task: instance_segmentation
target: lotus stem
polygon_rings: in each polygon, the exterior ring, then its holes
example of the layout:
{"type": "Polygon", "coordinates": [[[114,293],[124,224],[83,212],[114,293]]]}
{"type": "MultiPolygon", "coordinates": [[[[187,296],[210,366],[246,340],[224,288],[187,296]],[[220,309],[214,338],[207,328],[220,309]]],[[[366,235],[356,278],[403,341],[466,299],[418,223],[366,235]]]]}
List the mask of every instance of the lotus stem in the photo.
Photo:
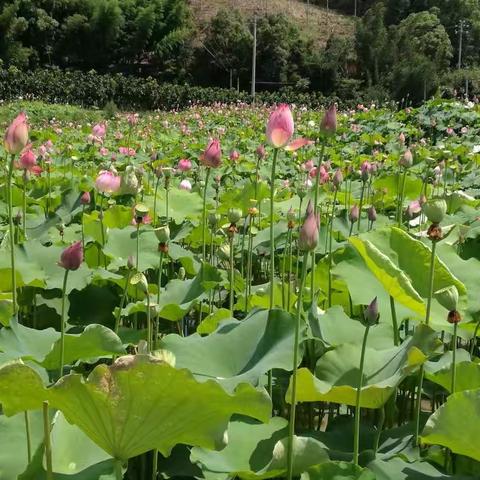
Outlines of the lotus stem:
{"type": "Polygon", "coordinates": [[[206,259],[206,226],[207,222],[206,205],[206,199],[207,195],[208,183],[211,171],[211,167],[207,167],[203,196],[203,209],[202,218],[203,222],[202,229],[202,259],[205,263],[206,259]]]}
{"type": "Polygon", "coordinates": [[[53,480],[52,454],[50,435],[49,405],[47,401],[43,401],[43,416],[44,438],[44,448],[45,454],[46,472],[46,476],[47,480],[53,480]]]}
{"type": "Polygon", "coordinates": [[[26,184],[26,173],[25,171],[23,179],[22,192],[23,196],[22,197],[22,217],[23,235],[24,241],[26,238],[26,217],[27,205],[26,184]]]}
{"type": "Polygon", "coordinates": [[[13,179],[14,155],[11,155],[8,173],[7,184],[7,189],[8,195],[7,199],[8,203],[9,231],[11,271],[11,284],[12,294],[13,316],[17,318],[18,310],[17,303],[16,280],[15,257],[15,240],[14,235],[13,212],[13,202],[12,183],[13,179]]]}
{"type": "Polygon", "coordinates": [[[470,353],[471,357],[473,357],[477,340],[477,334],[480,328],[480,320],[479,320],[476,325],[473,336],[472,341],[470,348],[470,353]]]}
{"type": "Polygon", "coordinates": [[[452,341],[452,368],[451,389],[451,394],[455,394],[456,384],[456,359],[457,337],[457,333],[458,323],[454,323],[454,331],[452,341]]]}
{"type": "Polygon", "coordinates": [[[153,223],[156,227],[157,223],[157,218],[156,214],[157,206],[157,196],[160,179],[158,176],[155,185],[154,194],[153,213],[153,223]]]}
{"type": "Polygon", "coordinates": [[[234,298],[234,267],[235,269],[234,260],[234,232],[230,232],[230,241],[229,264],[230,262],[229,269],[229,281],[230,285],[229,298],[229,305],[230,313],[233,318],[234,298]]]}
{"type": "Polygon", "coordinates": [[[24,415],[25,425],[26,435],[27,451],[27,455],[28,463],[30,463],[32,458],[31,436],[30,429],[30,425],[29,412],[25,410],[24,415]]]}
{"type": "Polygon", "coordinates": [[[153,344],[155,350],[156,347],[157,330],[158,328],[160,315],[160,311],[159,307],[161,290],[162,279],[163,261],[164,255],[163,251],[160,251],[159,260],[158,276],[157,289],[157,307],[156,326],[155,331],[156,329],[155,335],[154,346],[153,344]]]}
{"type": "Polygon", "coordinates": [[[403,172],[401,191],[400,197],[398,205],[397,216],[397,223],[399,228],[401,227],[402,223],[403,205],[405,193],[406,181],[407,169],[404,169],[404,174],[403,172]]]}
{"type": "Polygon", "coordinates": [[[333,224],[335,216],[335,209],[337,197],[338,190],[339,189],[335,188],[333,203],[332,212],[332,216],[330,222],[330,227],[327,233],[329,234],[328,237],[329,244],[328,247],[328,307],[330,308],[332,305],[332,271],[331,273],[333,261],[332,254],[332,246],[333,228],[333,224]]]}
{"type": "Polygon", "coordinates": [[[364,197],[366,182],[364,181],[362,181],[361,196],[360,195],[359,209],[359,214],[357,224],[357,232],[359,235],[360,231],[361,221],[362,215],[362,211],[363,207],[364,197]]]}
{"type": "Polygon", "coordinates": [[[394,345],[397,346],[400,344],[400,339],[396,311],[395,302],[394,298],[390,295],[390,304],[392,320],[393,333],[393,337],[394,345]]]}
{"type": "Polygon", "coordinates": [[[277,162],[278,150],[279,149],[275,148],[274,153],[271,172],[270,199],[270,297],[269,308],[273,310],[274,304],[274,290],[275,268],[275,260],[274,255],[275,255],[274,232],[274,204],[275,184],[276,162],[277,162]]]}
{"type": "Polygon", "coordinates": [[[115,459],[115,476],[116,480],[123,480],[122,462],[118,459],[115,459]]]}
{"type": "Polygon", "coordinates": [[[293,446],[295,426],[296,408],[297,369],[298,363],[299,334],[300,330],[301,315],[303,308],[303,291],[306,277],[308,258],[308,252],[305,252],[303,258],[302,270],[299,293],[297,303],[297,307],[295,327],[295,332],[293,350],[293,356],[291,392],[291,404],[289,424],[289,428],[287,462],[287,479],[292,480],[293,474],[293,464],[294,450],[293,446]]]}
{"type": "Polygon", "coordinates": [[[367,340],[370,327],[369,323],[365,329],[362,345],[361,356],[360,361],[359,378],[358,385],[356,395],[355,418],[354,431],[354,444],[353,461],[354,465],[358,465],[359,449],[360,420],[361,414],[361,391],[363,387],[363,374],[365,357],[367,340]]]}
{"type": "Polygon", "coordinates": [[[148,289],[146,293],[147,313],[147,347],[148,353],[151,353],[152,349],[152,334],[151,313],[151,309],[150,296],[148,291],[148,289]]]}
{"type": "Polygon", "coordinates": [[[69,269],[65,269],[64,277],[63,281],[62,290],[61,315],[61,328],[60,351],[60,359],[59,374],[59,378],[61,378],[63,374],[64,364],[65,348],[65,344],[64,340],[65,336],[65,304],[67,283],[68,277],[69,269]]]}

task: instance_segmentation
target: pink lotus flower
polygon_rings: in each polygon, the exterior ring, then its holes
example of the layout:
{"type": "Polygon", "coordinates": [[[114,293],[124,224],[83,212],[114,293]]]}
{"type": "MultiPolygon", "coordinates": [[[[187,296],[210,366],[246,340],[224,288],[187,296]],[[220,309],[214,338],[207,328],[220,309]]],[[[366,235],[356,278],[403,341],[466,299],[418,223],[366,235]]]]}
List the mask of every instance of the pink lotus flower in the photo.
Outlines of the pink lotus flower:
{"type": "Polygon", "coordinates": [[[100,138],[100,139],[104,137],[106,133],[106,125],[103,123],[97,123],[92,129],[92,134],[96,137],[100,138]]]}
{"type": "Polygon", "coordinates": [[[131,113],[127,115],[127,120],[129,124],[131,127],[135,126],[138,122],[139,121],[139,117],[138,113],[131,113]]]}
{"type": "Polygon", "coordinates": [[[313,209],[311,205],[311,201],[309,201],[309,205],[307,207],[307,213],[306,218],[300,230],[298,243],[300,250],[305,251],[314,251],[318,243],[319,231],[319,217],[314,215],[313,209]]]}
{"type": "Polygon", "coordinates": [[[121,177],[116,175],[112,171],[102,170],[99,174],[95,182],[95,186],[98,191],[102,193],[112,194],[119,190],[121,182],[121,177]]]}
{"type": "Polygon", "coordinates": [[[372,172],[372,166],[368,161],[364,161],[361,165],[361,177],[363,181],[369,180],[368,179],[369,177],[372,172]]]}
{"type": "Polygon", "coordinates": [[[415,200],[410,202],[406,210],[406,214],[409,219],[412,219],[420,214],[422,210],[422,207],[419,200],[415,200]]]}
{"type": "Polygon", "coordinates": [[[334,174],[333,177],[332,182],[335,188],[338,189],[340,189],[339,188],[343,182],[343,175],[341,169],[337,169],[334,174]]]}
{"type": "Polygon", "coordinates": [[[358,205],[354,204],[350,210],[349,215],[349,219],[351,223],[355,223],[359,219],[360,213],[358,205]]]}
{"type": "Polygon", "coordinates": [[[269,142],[276,148],[280,148],[287,145],[294,132],[294,120],[289,106],[285,104],[281,104],[271,114],[267,124],[266,135],[269,142]]]}
{"type": "Polygon", "coordinates": [[[191,170],[192,166],[192,162],[188,159],[180,159],[176,168],[182,172],[187,172],[191,170]]]}
{"type": "Polygon", "coordinates": [[[83,250],[81,241],[77,241],[68,247],[62,252],[60,260],[59,265],[60,266],[67,270],[77,270],[80,266],[83,260],[83,250]]]}
{"type": "Polygon", "coordinates": [[[28,139],[28,128],[26,114],[22,111],[13,121],[8,128],[5,134],[4,141],[4,146],[7,153],[12,154],[17,154],[27,145],[28,139]]]}
{"type": "Polygon", "coordinates": [[[259,145],[256,150],[256,154],[259,159],[261,159],[265,158],[266,154],[265,146],[263,145],[259,145]]]}
{"type": "Polygon", "coordinates": [[[336,105],[333,103],[325,113],[320,125],[320,131],[325,135],[334,135],[336,131],[337,127],[337,114],[336,105]]]}
{"type": "MultiPolygon", "coordinates": [[[[329,179],[329,175],[327,171],[323,165],[320,166],[319,179],[319,183],[322,184],[328,183],[329,179]]],[[[316,178],[317,174],[317,168],[319,167],[314,167],[309,173],[310,177],[315,178],[316,178]]]]}
{"type": "Polygon", "coordinates": [[[99,150],[100,155],[103,156],[108,156],[109,154],[109,150],[105,147],[101,147],[99,150]]]}
{"type": "Polygon", "coordinates": [[[32,169],[36,164],[37,163],[35,154],[34,154],[29,145],[22,153],[19,160],[19,167],[25,170],[31,171],[32,169]]]}
{"type": "Polygon", "coordinates": [[[187,191],[191,192],[190,191],[192,190],[192,186],[190,181],[186,179],[184,179],[180,182],[179,187],[179,189],[187,191]]]}
{"type": "Polygon", "coordinates": [[[282,186],[285,188],[289,188],[290,184],[290,180],[288,179],[284,179],[282,182],[282,186]]]}
{"type": "Polygon", "coordinates": [[[455,134],[453,133],[455,133],[453,128],[449,127],[446,130],[447,135],[451,136],[455,134]]]}
{"type": "Polygon", "coordinates": [[[221,157],[222,153],[219,139],[212,139],[207,146],[203,154],[201,155],[200,160],[202,164],[208,167],[216,168],[221,165],[221,157]]]}
{"type": "Polygon", "coordinates": [[[127,147],[119,147],[119,153],[128,156],[135,156],[136,154],[136,153],[135,149],[127,147]]]}
{"type": "Polygon", "coordinates": [[[314,168],[314,164],[313,160],[307,160],[302,166],[303,170],[308,171],[308,172],[314,168]]]}
{"type": "Polygon", "coordinates": [[[285,148],[286,151],[291,151],[293,152],[305,146],[313,144],[314,142],[305,138],[297,138],[292,142],[288,144],[285,148]]]}
{"type": "Polygon", "coordinates": [[[91,197],[89,192],[87,190],[85,193],[84,191],[80,198],[80,202],[82,205],[86,205],[90,204],[91,200],[91,197]]]}

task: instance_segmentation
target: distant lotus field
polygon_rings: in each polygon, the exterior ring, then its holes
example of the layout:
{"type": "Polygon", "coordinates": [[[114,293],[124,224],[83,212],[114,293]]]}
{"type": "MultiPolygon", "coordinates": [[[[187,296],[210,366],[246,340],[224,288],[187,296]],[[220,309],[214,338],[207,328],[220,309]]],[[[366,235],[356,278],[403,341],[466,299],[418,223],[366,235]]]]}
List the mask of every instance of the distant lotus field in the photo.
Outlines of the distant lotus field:
{"type": "Polygon", "coordinates": [[[168,112],[111,112],[17,101],[0,106],[4,135],[0,192],[0,480],[240,479],[297,478],[303,480],[480,479],[480,107],[472,102],[436,101],[398,111],[364,104],[345,112],[332,105],[319,112],[294,105],[219,105],[168,112]]]}

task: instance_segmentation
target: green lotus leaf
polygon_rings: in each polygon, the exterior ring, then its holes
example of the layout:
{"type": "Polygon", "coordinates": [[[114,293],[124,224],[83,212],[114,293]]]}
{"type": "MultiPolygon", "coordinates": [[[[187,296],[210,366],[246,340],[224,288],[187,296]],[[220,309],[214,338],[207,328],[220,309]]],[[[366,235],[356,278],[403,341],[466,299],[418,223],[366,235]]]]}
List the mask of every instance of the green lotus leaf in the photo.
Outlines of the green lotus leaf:
{"type": "Polygon", "coordinates": [[[300,476],[301,480],[375,480],[376,478],[375,474],[369,470],[347,462],[327,462],[311,467],[300,476]]]}
{"type": "Polygon", "coordinates": [[[478,447],[478,432],[480,428],[480,389],[459,392],[449,396],[446,403],[441,406],[437,411],[430,416],[421,435],[421,440],[424,444],[435,445],[440,445],[448,448],[453,452],[458,454],[467,456],[480,462],[480,450],[478,447]]]}
{"type": "MultiPolygon", "coordinates": [[[[188,368],[201,382],[213,377],[226,388],[231,389],[240,383],[245,382],[257,385],[261,376],[268,371],[274,368],[291,370],[293,354],[294,334],[294,319],[292,315],[284,311],[278,309],[270,311],[262,310],[256,311],[240,322],[230,323],[205,337],[195,334],[184,338],[174,334],[166,336],[160,343],[160,348],[174,352],[177,368],[188,368]]],[[[300,333],[300,340],[307,338],[304,326],[300,333]]]]}
{"type": "Polygon", "coordinates": [[[265,391],[259,391],[246,384],[239,385],[232,394],[226,393],[218,383],[211,381],[199,384],[187,370],[178,370],[163,362],[147,355],[120,357],[112,366],[100,365],[95,368],[86,380],[79,374],[67,375],[49,389],[45,389],[40,378],[30,367],[19,364],[11,364],[0,369],[0,399],[6,414],[11,415],[22,410],[39,408],[43,401],[48,400],[51,406],[62,411],[67,421],[78,426],[89,438],[114,458],[124,461],[155,448],[167,456],[175,444],[182,443],[213,449],[224,447],[224,433],[231,415],[235,413],[253,417],[261,421],[268,421],[271,410],[271,402],[265,391]]]}
{"type": "MultiPolygon", "coordinates": [[[[361,406],[367,408],[378,408],[385,404],[389,397],[401,381],[423,364],[436,349],[439,343],[433,330],[424,325],[419,325],[413,337],[411,337],[400,346],[386,350],[378,350],[367,346],[363,376],[363,383],[361,399],[361,406]]],[[[327,352],[318,360],[315,371],[315,376],[306,368],[298,369],[297,390],[297,402],[327,401],[351,405],[355,405],[361,350],[361,344],[344,344],[327,352]]],[[[291,382],[286,397],[286,401],[290,401],[291,382]]]]}

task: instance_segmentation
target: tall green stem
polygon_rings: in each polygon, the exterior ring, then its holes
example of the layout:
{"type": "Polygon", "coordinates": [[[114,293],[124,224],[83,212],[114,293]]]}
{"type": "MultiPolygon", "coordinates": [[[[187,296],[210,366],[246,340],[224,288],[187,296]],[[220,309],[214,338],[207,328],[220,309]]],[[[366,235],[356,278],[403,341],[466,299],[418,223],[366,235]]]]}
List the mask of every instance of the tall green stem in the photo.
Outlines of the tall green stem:
{"type": "MultiPolygon", "coordinates": [[[[157,308],[156,325],[156,329],[158,329],[160,316],[159,317],[160,311],[159,307],[160,301],[161,287],[162,281],[162,277],[163,261],[164,255],[163,251],[160,251],[159,265],[158,272],[157,293],[157,308]]],[[[155,349],[156,347],[156,338],[155,336],[154,347],[155,349]]]]}
{"type": "Polygon", "coordinates": [[[451,394],[455,394],[456,384],[456,359],[457,337],[457,333],[458,323],[454,323],[454,330],[452,342],[452,368],[451,389],[451,394]]]}
{"type": "Polygon", "coordinates": [[[336,202],[338,190],[339,189],[335,188],[333,203],[332,212],[332,216],[330,222],[330,227],[328,230],[328,238],[329,242],[328,249],[328,307],[330,308],[332,305],[332,273],[331,273],[333,261],[332,254],[332,246],[333,228],[333,224],[335,216],[335,212],[336,202]]]}
{"type": "Polygon", "coordinates": [[[64,364],[65,345],[64,341],[65,331],[65,308],[66,292],[67,282],[69,270],[65,268],[65,272],[63,282],[62,291],[61,314],[61,332],[60,355],[59,378],[61,378],[63,374],[64,364]]]}
{"type": "Polygon", "coordinates": [[[150,296],[148,291],[148,289],[146,293],[147,309],[147,347],[148,353],[151,353],[152,349],[152,332],[151,315],[151,311],[150,296]]]}
{"type": "Polygon", "coordinates": [[[299,338],[301,315],[303,308],[303,291],[306,277],[308,257],[308,252],[305,252],[303,259],[301,279],[297,305],[293,354],[292,374],[291,393],[291,404],[289,424],[289,428],[287,462],[287,479],[292,480],[293,474],[294,447],[293,445],[294,439],[296,408],[296,399],[297,377],[299,338]]]}
{"type": "Polygon", "coordinates": [[[405,169],[403,174],[401,192],[398,205],[397,216],[397,222],[399,229],[402,225],[403,205],[405,193],[406,181],[407,170],[405,169]]]}
{"type": "Polygon", "coordinates": [[[271,172],[270,195],[270,297],[269,308],[273,310],[274,304],[274,288],[275,266],[275,255],[274,232],[274,205],[275,185],[276,165],[278,153],[278,149],[274,148],[274,153],[271,172]]]}
{"type": "Polygon", "coordinates": [[[115,474],[116,480],[123,480],[122,462],[118,459],[115,459],[115,474]]]}
{"type": "Polygon", "coordinates": [[[359,448],[360,421],[361,413],[361,409],[360,405],[361,401],[361,392],[363,385],[363,374],[365,357],[367,340],[370,327],[368,324],[365,329],[362,345],[361,355],[360,362],[359,377],[356,395],[355,415],[354,434],[354,442],[353,463],[358,466],[359,448]]]}
{"type": "Polygon", "coordinates": [[[28,463],[30,463],[32,458],[31,436],[30,427],[30,422],[29,415],[28,411],[25,411],[24,414],[25,425],[26,435],[27,451],[27,455],[28,463]]]}
{"type": "Polygon", "coordinates": [[[23,183],[23,187],[22,192],[23,196],[22,201],[22,218],[23,234],[23,238],[26,239],[26,217],[27,205],[26,184],[26,172],[24,172],[23,183]]]}
{"type": "Polygon", "coordinates": [[[203,222],[202,229],[202,259],[205,263],[206,259],[206,227],[207,223],[206,204],[207,191],[208,187],[208,183],[211,171],[211,167],[207,167],[204,190],[203,195],[203,209],[202,218],[203,222]]]}
{"type": "Polygon", "coordinates": [[[119,307],[118,313],[115,320],[115,332],[118,336],[119,330],[121,316],[121,313],[124,306],[130,281],[131,275],[131,269],[129,269],[127,274],[125,286],[123,290],[123,291],[119,307]]]}
{"type": "MultiPolygon", "coordinates": [[[[103,219],[103,205],[104,197],[101,193],[100,210],[99,217],[100,221],[101,231],[101,239],[102,243],[101,248],[101,255],[103,256],[104,262],[104,266],[106,269],[106,258],[103,253],[103,249],[105,246],[105,235],[103,219]]],[[[99,255],[100,257],[100,253],[99,251],[99,255]]]]}
{"type": "Polygon", "coordinates": [[[157,217],[156,213],[157,207],[157,196],[160,179],[158,176],[155,184],[154,195],[153,214],[153,223],[155,227],[157,224],[157,217]]]}
{"type": "Polygon", "coordinates": [[[50,434],[49,406],[48,401],[43,401],[43,416],[44,438],[44,446],[46,469],[46,476],[47,480],[53,480],[52,454],[50,434]]]}
{"type": "Polygon", "coordinates": [[[361,196],[360,195],[359,209],[359,213],[357,227],[357,233],[360,233],[361,220],[362,216],[363,203],[365,190],[366,182],[364,181],[362,181],[361,196]]]}
{"type": "Polygon", "coordinates": [[[480,328],[480,320],[479,320],[476,325],[474,332],[470,349],[470,353],[471,357],[473,357],[477,340],[477,334],[480,328]]]}
{"type": "Polygon", "coordinates": [[[229,298],[229,307],[231,316],[233,317],[234,299],[234,267],[235,269],[234,260],[234,234],[232,231],[230,234],[230,262],[229,269],[230,267],[229,278],[230,285],[229,298]]]}
{"type": "Polygon", "coordinates": [[[14,235],[13,212],[13,200],[12,185],[13,179],[14,159],[14,155],[11,156],[8,173],[7,183],[8,195],[8,207],[9,227],[9,231],[11,270],[11,283],[12,293],[13,315],[16,318],[18,311],[17,303],[16,280],[15,255],[15,240],[14,235]]]}

